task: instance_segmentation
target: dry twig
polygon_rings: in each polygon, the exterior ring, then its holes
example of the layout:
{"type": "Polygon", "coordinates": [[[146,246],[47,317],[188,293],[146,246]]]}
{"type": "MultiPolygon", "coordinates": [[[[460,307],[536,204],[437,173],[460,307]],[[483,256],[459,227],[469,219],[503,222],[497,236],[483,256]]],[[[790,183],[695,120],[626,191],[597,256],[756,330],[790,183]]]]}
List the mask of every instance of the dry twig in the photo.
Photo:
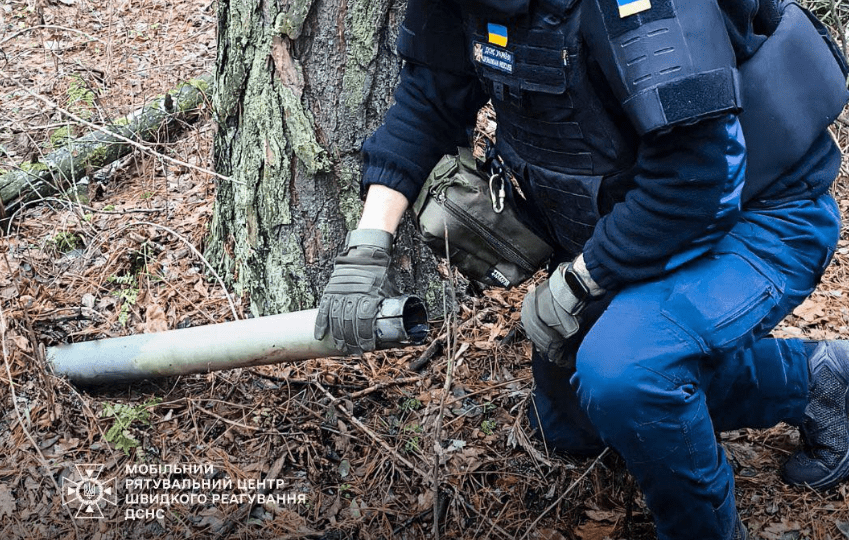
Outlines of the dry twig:
{"type": "Polygon", "coordinates": [[[522,540],[529,537],[530,533],[535,529],[537,525],[543,518],[546,514],[559,505],[562,500],[592,471],[604,456],[609,452],[609,448],[605,448],[595,459],[585,471],[549,506],[534,520],[526,532],[522,537],[522,540]]]}
{"type": "MultiPolygon", "coordinates": [[[[18,422],[27,439],[38,456],[46,475],[54,486],[57,494],[62,495],[62,489],[50,472],[50,466],[39,446],[26,426],[21,412],[17,402],[17,396],[9,362],[9,356],[7,348],[6,333],[6,321],[4,311],[0,305],[0,342],[2,342],[2,350],[5,368],[8,380],[12,403],[17,417],[18,422]]],[[[76,538],[80,539],[80,533],[73,514],[68,506],[63,505],[69,516],[72,525],[74,529],[76,538]]]]}
{"type": "Polygon", "coordinates": [[[392,447],[359,420],[350,412],[345,408],[340,399],[334,396],[320,383],[316,381],[314,385],[331,400],[331,404],[337,406],[340,411],[359,429],[388,452],[393,458],[418,474],[424,479],[428,479],[428,474],[402,456],[392,447]]]}

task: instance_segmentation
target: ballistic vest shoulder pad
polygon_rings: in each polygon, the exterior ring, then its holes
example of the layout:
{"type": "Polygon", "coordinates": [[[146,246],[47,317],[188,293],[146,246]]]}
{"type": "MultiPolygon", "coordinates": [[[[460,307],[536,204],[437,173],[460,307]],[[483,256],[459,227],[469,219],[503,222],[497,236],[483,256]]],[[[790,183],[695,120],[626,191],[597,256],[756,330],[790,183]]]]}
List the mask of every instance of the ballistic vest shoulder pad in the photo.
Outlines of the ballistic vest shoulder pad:
{"type": "Polygon", "coordinates": [[[743,195],[745,201],[757,194],[806,155],[825,130],[839,115],[849,99],[847,84],[849,66],[827,30],[814,15],[794,3],[786,2],[782,6],[781,16],[772,34],[753,56],[740,66],[744,109],[740,117],[748,151],[747,180],[743,195]]]}
{"type": "Polygon", "coordinates": [[[612,88],[638,133],[645,134],[741,110],[740,86],[734,51],[726,29],[722,13],[714,0],[588,0],[585,6],[584,35],[612,88]]]}
{"type": "Polygon", "coordinates": [[[397,44],[397,52],[404,60],[432,68],[461,74],[470,72],[471,66],[466,58],[462,15],[458,6],[445,0],[410,0],[407,5],[405,19],[400,29],[397,44]]]}

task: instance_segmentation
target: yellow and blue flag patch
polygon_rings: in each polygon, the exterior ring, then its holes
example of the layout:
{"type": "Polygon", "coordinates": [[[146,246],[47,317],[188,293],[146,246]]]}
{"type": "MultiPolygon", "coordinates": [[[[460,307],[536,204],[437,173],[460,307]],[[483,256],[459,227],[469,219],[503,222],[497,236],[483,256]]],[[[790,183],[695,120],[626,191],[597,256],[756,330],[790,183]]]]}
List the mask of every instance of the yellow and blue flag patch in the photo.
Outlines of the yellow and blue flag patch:
{"type": "Polygon", "coordinates": [[[622,18],[649,10],[651,6],[650,0],[617,0],[620,19],[622,18]]]}
{"type": "Polygon", "coordinates": [[[489,43],[502,47],[506,47],[508,40],[507,28],[503,25],[492,23],[488,23],[488,39],[489,43]]]}

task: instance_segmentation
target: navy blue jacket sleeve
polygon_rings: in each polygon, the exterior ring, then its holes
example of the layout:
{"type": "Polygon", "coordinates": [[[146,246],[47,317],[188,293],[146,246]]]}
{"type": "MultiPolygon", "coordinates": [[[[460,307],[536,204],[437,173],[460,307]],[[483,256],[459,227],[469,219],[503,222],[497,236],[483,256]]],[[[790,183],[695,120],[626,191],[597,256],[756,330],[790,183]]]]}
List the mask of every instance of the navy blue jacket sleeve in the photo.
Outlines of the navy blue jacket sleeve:
{"type": "Polygon", "coordinates": [[[468,145],[470,129],[474,126],[477,112],[486,101],[487,97],[475,74],[461,75],[420,65],[407,61],[402,69],[400,82],[395,91],[395,102],[387,113],[384,123],[363,145],[364,169],[362,183],[365,190],[372,184],[382,184],[404,194],[411,203],[415,200],[426,177],[443,155],[456,152],[458,146],[468,145]]]}
{"type": "Polygon", "coordinates": [[[639,149],[636,170],[636,187],[600,221],[583,251],[585,261],[593,279],[604,288],[614,290],[625,284],[661,276],[706,253],[730,230],[739,218],[741,206],[741,194],[745,176],[745,145],[740,124],[735,114],[674,128],[667,132],[645,135],[639,149]]]}

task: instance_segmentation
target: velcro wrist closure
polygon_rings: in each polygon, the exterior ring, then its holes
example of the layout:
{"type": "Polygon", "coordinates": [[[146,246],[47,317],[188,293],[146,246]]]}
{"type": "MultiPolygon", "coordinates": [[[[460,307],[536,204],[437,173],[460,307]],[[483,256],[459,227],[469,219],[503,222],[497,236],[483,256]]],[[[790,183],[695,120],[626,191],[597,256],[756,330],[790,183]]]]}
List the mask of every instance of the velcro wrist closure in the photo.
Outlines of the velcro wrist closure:
{"type": "Polygon", "coordinates": [[[551,295],[557,307],[573,316],[579,314],[585,305],[584,298],[589,295],[584,291],[579,290],[575,291],[566,280],[564,265],[560,265],[549,279],[549,283],[551,295]]]}
{"type": "Polygon", "coordinates": [[[388,253],[391,252],[394,238],[392,234],[386,231],[379,229],[356,229],[348,233],[346,241],[347,248],[368,246],[375,247],[383,250],[388,253]]]}

